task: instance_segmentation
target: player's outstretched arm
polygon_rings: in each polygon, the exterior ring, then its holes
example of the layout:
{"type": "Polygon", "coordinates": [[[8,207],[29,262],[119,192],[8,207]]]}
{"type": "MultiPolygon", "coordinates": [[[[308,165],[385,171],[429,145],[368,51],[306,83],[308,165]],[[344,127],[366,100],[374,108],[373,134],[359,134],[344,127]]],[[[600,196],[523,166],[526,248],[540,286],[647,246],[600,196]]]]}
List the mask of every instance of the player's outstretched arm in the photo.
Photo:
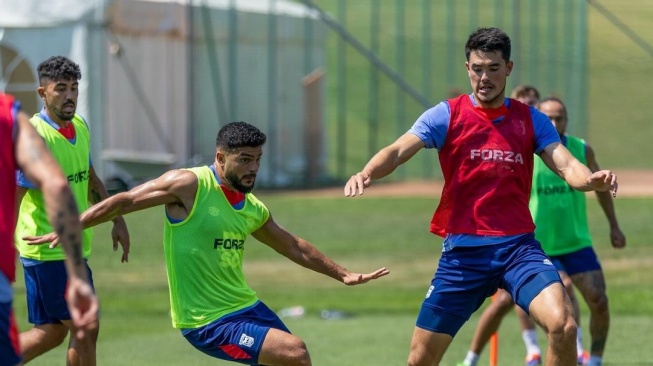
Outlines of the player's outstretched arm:
{"type": "MultiPolygon", "coordinates": [[[[192,208],[195,193],[197,189],[197,179],[194,173],[184,170],[172,170],[153,180],[144,183],[126,192],[122,192],[110,197],[87,209],[81,216],[81,221],[84,228],[92,227],[108,221],[118,216],[123,215],[161,205],[175,203],[188,208],[192,208]]],[[[55,232],[41,236],[27,236],[23,238],[29,245],[36,245],[50,243],[50,247],[56,246],[61,238],[55,232]]],[[[118,249],[114,245],[114,250],[118,249]]]]}
{"type": "Polygon", "coordinates": [[[384,267],[370,273],[363,274],[351,272],[336,263],[321,252],[309,242],[289,232],[275,222],[271,216],[267,222],[259,229],[252,234],[256,239],[272,248],[276,251],[302,266],[335,279],[347,285],[354,285],[363,284],[389,274],[389,270],[384,267]]]}
{"type": "Polygon", "coordinates": [[[23,113],[18,113],[18,127],[16,141],[16,160],[18,165],[30,180],[40,188],[43,194],[47,213],[50,223],[63,242],[63,249],[66,254],[65,264],[69,280],[66,297],[74,325],[78,328],[77,337],[82,338],[86,331],[97,327],[98,315],[98,301],[89,283],[88,276],[82,255],[82,229],[76,204],[68,183],[57,163],[48,150],[44,142],[28,121],[29,117],[23,113]]]}
{"type": "Polygon", "coordinates": [[[565,146],[558,142],[549,145],[540,153],[540,157],[551,170],[556,173],[563,179],[573,188],[580,191],[611,191],[613,197],[616,196],[618,185],[616,175],[609,170],[602,170],[593,172],[570,153],[565,146]]]}
{"type": "Polygon", "coordinates": [[[357,195],[362,195],[365,189],[371,185],[372,180],[380,179],[390,174],[399,166],[407,161],[425,146],[422,140],[414,134],[406,133],[400,137],[392,144],[382,149],[376,154],[372,158],[365,166],[362,171],[355,174],[349,179],[344,188],[344,195],[348,197],[353,197],[357,195]]]}

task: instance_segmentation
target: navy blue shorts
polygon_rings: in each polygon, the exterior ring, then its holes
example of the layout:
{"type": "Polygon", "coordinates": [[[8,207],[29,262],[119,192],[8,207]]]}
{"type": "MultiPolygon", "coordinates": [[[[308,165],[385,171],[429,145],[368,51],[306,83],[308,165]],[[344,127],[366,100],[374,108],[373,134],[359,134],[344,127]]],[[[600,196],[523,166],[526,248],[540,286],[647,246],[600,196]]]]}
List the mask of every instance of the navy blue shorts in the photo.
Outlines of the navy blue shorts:
{"type": "Polygon", "coordinates": [[[601,270],[601,266],[597,256],[592,247],[587,247],[572,253],[556,256],[551,256],[551,260],[558,270],[566,272],[570,276],[581,273],[598,270],[601,270]]]}
{"type": "Polygon", "coordinates": [[[277,315],[263,303],[259,301],[253,306],[228,315],[200,328],[192,329],[182,329],[182,335],[197,349],[208,355],[220,359],[250,365],[257,365],[260,351],[267,332],[272,328],[281,330],[290,333],[288,329],[277,315]]]}
{"type": "MultiPolygon", "coordinates": [[[[63,320],[69,320],[71,319],[65,297],[68,280],[64,261],[51,261],[30,265],[23,265],[25,281],[28,310],[28,319],[30,323],[37,325],[59,323],[63,320]]],[[[89,280],[92,287],[93,287],[92,273],[85,260],[85,265],[88,272],[89,280]]]]}
{"type": "Polygon", "coordinates": [[[0,365],[16,365],[22,362],[20,351],[18,333],[17,327],[12,309],[12,294],[11,283],[4,274],[0,272],[0,365]]]}
{"type": "Polygon", "coordinates": [[[417,320],[417,326],[430,331],[447,334],[454,336],[474,312],[482,305],[486,298],[492,295],[500,288],[507,290],[518,305],[527,312],[531,301],[544,289],[553,283],[561,281],[557,271],[549,258],[544,253],[539,243],[531,233],[510,242],[492,245],[472,247],[456,247],[442,253],[438,268],[428,290],[417,320]]]}

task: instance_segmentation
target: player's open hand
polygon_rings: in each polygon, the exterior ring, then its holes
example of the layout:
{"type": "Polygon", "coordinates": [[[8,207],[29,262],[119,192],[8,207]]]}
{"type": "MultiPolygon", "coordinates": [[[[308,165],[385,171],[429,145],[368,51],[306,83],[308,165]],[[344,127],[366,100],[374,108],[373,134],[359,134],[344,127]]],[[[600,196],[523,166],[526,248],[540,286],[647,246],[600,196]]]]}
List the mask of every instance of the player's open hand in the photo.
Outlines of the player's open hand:
{"type": "Polygon", "coordinates": [[[345,277],[343,279],[343,283],[350,286],[368,283],[370,280],[374,280],[382,277],[387,275],[391,272],[384,267],[370,273],[365,274],[355,273],[350,273],[345,277]]]}
{"type": "Polygon", "coordinates": [[[79,339],[84,338],[88,331],[98,328],[98,318],[99,302],[93,290],[89,284],[76,276],[69,276],[66,292],[66,299],[73,324],[76,328],[75,336],[79,339]]]}
{"type": "Polygon", "coordinates": [[[49,244],[49,248],[54,248],[59,245],[60,241],[59,240],[59,236],[54,232],[42,235],[30,236],[25,236],[21,238],[29,245],[38,245],[49,244]]]}
{"type": "Polygon", "coordinates": [[[597,191],[603,192],[610,190],[614,198],[617,194],[618,185],[616,175],[609,170],[601,170],[593,173],[588,179],[588,185],[592,187],[597,191]]]}
{"type": "Polygon", "coordinates": [[[371,184],[371,177],[367,174],[363,172],[360,172],[350,177],[344,188],[344,195],[347,197],[353,197],[357,195],[362,195],[365,188],[368,188],[371,184]]]}

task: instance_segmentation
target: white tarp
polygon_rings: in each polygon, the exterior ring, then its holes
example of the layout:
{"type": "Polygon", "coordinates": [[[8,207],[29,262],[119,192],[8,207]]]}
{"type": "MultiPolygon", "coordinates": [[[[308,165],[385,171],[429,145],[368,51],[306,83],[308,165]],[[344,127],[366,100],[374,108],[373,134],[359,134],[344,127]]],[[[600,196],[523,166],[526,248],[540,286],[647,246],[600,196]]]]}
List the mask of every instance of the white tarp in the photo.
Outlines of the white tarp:
{"type": "Polygon", "coordinates": [[[15,28],[50,27],[71,22],[75,22],[87,16],[95,16],[94,12],[103,9],[106,0],[0,0],[0,27],[15,28]]]}

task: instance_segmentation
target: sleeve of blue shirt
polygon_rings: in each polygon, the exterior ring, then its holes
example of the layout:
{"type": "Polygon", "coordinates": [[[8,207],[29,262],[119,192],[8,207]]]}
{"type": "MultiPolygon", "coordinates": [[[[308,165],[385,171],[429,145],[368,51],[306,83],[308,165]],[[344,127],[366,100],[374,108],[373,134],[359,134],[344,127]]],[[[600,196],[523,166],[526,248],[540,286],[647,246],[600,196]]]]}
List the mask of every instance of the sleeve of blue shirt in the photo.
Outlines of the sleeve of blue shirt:
{"type": "Polygon", "coordinates": [[[445,101],[444,101],[427,110],[420,116],[409,130],[408,132],[417,136],[422,140],[427,148],[434,148],[441,149],[444,144],[450,120],[450,109],[449,104],[445,101]]]}
{"type": "Polygon", "coordinates": [[[552,122],[549,118],[534,107],[530,107],[535,137],[535,153],[539,154],[549,145],[556,142],[561,142],[560,137],[552,122]]]}

